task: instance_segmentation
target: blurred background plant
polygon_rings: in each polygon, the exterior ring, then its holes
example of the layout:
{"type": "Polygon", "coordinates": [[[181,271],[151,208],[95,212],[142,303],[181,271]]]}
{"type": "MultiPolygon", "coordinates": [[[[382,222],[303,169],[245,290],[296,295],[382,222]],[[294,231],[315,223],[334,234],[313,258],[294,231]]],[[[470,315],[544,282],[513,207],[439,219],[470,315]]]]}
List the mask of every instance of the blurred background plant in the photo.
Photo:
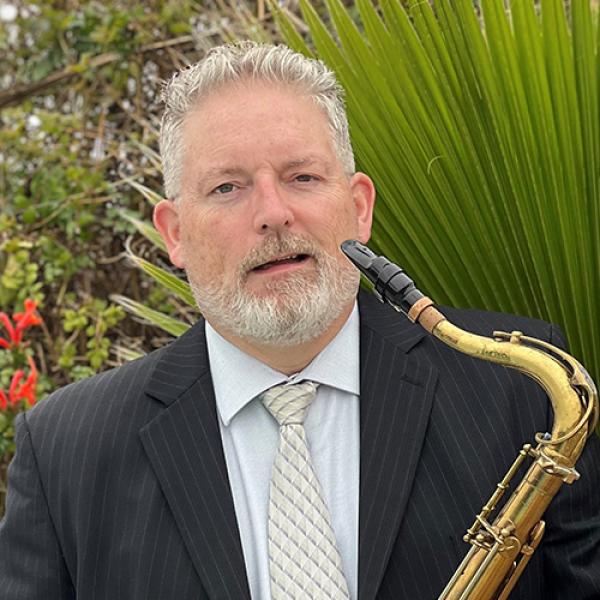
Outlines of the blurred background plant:
{"type": "MultiPolygon", "coordinates": [[[[30,373],[27,356],[36,357],[38,399],[65,384],[119,364],[164,344],[171,336],[163,330],[125,316],[125,311],[108,297],[118,293],[167,315],[177,315],[187,323],[194,320],[196,311],[134,268],[124,247],[151,262],[168,268],[165,254],[136,230],[135,224],[150,219],[151,201],[160,197],[162,186],[156,140],[159,118],[161,81],[188,63],[200,58],[210,46],[240,37],[267,40],[273,35],[272,19],[263,2],[240,2],[185,0],[148,0],[134,4],[120,0],[106,3],[92,0],[0,0],[0,237],[0,310],[9,315],[22,311],[27,298],[35,301],[44,320],[30,332],[26,355],[4,350],[0,357],[0,387],[7,395],[16,369],[27,372],[16,385],[19,389],[30,373]]],[[[13,446],[0,444],[1,461],[7,462],[13,446]]]]}

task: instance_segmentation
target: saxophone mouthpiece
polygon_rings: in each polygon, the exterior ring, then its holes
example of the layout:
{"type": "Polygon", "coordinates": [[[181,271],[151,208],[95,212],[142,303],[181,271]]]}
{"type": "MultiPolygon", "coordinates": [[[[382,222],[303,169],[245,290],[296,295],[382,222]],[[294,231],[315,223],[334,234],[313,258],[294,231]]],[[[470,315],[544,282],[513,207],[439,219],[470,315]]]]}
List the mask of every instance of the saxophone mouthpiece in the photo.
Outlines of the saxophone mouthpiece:
{"type": "Polygon", "coordinates": [[[373,283],[375,292],[381,301],[389,304],[407,314],[413,305],[424,296],[416,287],[413,282],[400,267],[393,263],[383,256],[378,256],[366,246],[355,240],[346,240],[341,245],[341,250],[356,267],[373,283]]]}

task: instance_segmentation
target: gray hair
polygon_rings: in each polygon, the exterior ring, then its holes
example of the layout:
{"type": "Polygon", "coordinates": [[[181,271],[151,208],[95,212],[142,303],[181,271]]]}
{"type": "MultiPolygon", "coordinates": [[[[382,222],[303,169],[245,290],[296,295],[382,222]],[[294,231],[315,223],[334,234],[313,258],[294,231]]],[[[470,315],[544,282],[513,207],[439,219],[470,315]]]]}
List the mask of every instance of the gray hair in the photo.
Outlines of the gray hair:
{"type": "Polygon", "coordinates": [[[236,44],[223,45],[211,49],[204,59],[178,72],[165,84],[162,95],[165,106],[160,129],[160,148],[166,197],[172,199],[178,198],[180,192],[183,157],[182,125],[187,114],[196,103],[224,84],[250,79],[295,86],[312,98],[317,105],[323,109],[329,122],[334,150],[345,172],[349,175],[354,172],[355,167],[343,97],[344,93],[333,72],[321,61],[310,59],[283,45],[260,44],[247,41],[236,44]]]}

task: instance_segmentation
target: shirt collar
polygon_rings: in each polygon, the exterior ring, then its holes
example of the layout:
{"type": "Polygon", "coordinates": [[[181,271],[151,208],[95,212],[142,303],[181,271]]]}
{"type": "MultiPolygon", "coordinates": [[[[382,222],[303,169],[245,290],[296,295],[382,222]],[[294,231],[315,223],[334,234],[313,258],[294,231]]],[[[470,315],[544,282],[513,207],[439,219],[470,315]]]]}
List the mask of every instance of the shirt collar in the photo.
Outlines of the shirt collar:
{"type": "Polygon", "coordinates": [[[352,313],[334,339],[299,373],[288,376],[271,368],[257,359],[247,354],[226,340],[206,321],[206,339],[210,366],[218,411],[224,425],[228,426],[234,416],[252,400],[267,389],[284,382],[296,382],[308,379],[358,396],[360,387],[359,374],[359,318],[358,307],[355,303],[352,313]]]}

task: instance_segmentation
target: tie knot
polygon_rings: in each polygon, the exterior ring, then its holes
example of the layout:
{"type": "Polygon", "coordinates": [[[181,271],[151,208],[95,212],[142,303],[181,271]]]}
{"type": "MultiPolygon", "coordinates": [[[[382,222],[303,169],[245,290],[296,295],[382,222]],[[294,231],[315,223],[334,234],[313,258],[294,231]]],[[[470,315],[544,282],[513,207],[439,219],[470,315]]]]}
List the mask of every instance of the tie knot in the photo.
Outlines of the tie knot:
{"type": "Polygon", "coordinates": [[[267,409],[277,421],[280,425],[303,424],[308,408],[316,395],[317,383],[310,381],[305,381],[295,384],[284,384],[275,386],[265,391],[261,396],[261,400],[267,409]]]}

